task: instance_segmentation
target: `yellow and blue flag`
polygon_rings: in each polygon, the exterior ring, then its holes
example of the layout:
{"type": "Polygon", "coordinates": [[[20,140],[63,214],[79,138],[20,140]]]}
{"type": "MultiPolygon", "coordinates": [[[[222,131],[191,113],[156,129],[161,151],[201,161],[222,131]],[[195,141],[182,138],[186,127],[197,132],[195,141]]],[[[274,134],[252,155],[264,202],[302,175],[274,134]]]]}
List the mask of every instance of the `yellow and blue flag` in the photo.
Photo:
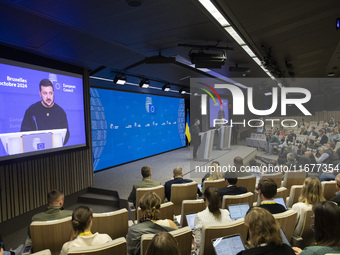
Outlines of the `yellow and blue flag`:
{"type": "Polygon", "coordinates": [[[187,117],[186,124],[185,134],[187,138],[189,143],[191,142],[190,126],[189,113],[187,113],[187,117]]]}

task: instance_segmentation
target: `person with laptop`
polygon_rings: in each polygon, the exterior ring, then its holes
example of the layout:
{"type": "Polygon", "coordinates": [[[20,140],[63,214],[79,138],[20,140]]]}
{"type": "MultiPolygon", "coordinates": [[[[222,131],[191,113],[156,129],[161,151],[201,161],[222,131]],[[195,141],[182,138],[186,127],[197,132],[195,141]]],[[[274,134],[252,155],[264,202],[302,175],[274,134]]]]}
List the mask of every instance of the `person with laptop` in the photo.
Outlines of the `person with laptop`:
{"type": "Polygon", "coordinates": [[[221,200],[217,188],[213,186],[210,186],[205,189],[203,196],[204,202],[205,200],[206,209],[198,213],[195,218],[194,225],[194,233],[195,237],[194,238],[196,249],[198,252],[201,244],[202,229],[204,225],[215,225],[226,224],[231,221],[230,215],[228,210],[224,209],[220,209],[221,205],[221,200]]]}
{"type": "Polygon", "coordinates": [[[241,251],[236,255],[295,255],[294,250],[288,245],[284,243],[281,235],[279,223],[275,219],[269,211],[263,208],[258,207],[254,207],[250,209],[245,218],[245,225],[249,227],[249,238],[248,242],[251,248],[246,250],[241,251]]]}
{"type": "Polygon", "coordinates": [[[304,226],[304,222],[305,214],[306,214],[308,210],[312,209],[312,206],[319,202],[325,201],[325,199],[323,195],[323,191],[321,183],[319,179],[315,177],[311,178],[311,177],[305,179],[298,201],[298,203],[293,204],[292,209],[292,210],[296,211],[298,216],[297,221],[296,227],[294,233],[294,235],[299,236],[302,232],[304,226]]]}
{"type": "Polygon", "coordinates": [[[281,213],[286,211],[286,208],[282,205],[276,202],[274,199],[277,193],[277,186],[276,182],[272,179],[268,178],[261,178],[258,184],[257,190],[261,200],[261,204],[259,207],[263,208],[267,210],[272,214],[281,213]]]}
{"type": "Polygon", "coordinates": [[[295,254],[304,255],[311,255],[340,254],[340,220],[340,210],[337,204],[331,201],[325,201],[316,204],[313,206],[313,210],[315,218],[314,227],[315,245],[306,247],[302,250],[297,247],[293,247],[295,254]]]}
{"type": "Polygon", "coordinates": [[[218,192],[221,198],[223,198],[224,195],[238,195],[242,194],[247,193],[247,189],[244,187],[240,186],[236,186],[238,178],[237,177],[237,173],[230,172],[226,172],[225,177],[225,179],[226,187],[219,189],[218,192]]]}

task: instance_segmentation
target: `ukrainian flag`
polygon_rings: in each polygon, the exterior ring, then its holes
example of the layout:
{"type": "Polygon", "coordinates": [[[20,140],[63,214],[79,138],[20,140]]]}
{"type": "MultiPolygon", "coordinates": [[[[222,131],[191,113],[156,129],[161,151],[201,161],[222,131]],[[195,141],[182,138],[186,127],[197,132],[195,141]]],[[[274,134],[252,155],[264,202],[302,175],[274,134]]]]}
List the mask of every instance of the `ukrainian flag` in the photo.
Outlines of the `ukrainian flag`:
{"type": "Polygon", "coordinates": [[[189,144],[191,141],[190,127],[189,114],[190,113],[187,113],[187,117],[186,124],[185,134],[187,137],[189,144]]]}

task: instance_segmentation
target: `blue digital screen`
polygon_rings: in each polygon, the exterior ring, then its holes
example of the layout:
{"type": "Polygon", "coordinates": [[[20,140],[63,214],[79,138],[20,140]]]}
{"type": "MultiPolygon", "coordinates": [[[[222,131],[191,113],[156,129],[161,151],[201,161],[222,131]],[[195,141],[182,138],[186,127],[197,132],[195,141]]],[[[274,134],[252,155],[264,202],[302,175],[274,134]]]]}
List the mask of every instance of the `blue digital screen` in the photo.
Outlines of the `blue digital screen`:
{"type": "Polygon", "coordinates": [[[185,134],[185,112],[184,99],[133,93],[91,88],[91,114],[92,140],[94,164],[94,171],[103,169],[160,153],[182,147],[186,145],[185,134]]]}
{"type": "MultiPolygon", "coordinates": [[[[221,108],[221,104],[219,100],[214,101],[213,99],[209,98],[209,103],[210,127],[214,127],[214,119],[223,119],[223,118],[229,121],[229,107],[228,100],[226,99],[221,99],[222,103],[222,111],[221,108]]],[[[215,123],[219,123],[217,122],[215,121],[215,123]]]]}
{"type": "Polygon", "coordinates": [[[83,79],[81,75],[48,68],[2,59],[0,59],[0,107],[1,111],[0,118],[0,160],[19,157],[26,154],[24,148],[30,148],[30,155],[33,155],[35,150],[38,154],[48,149],[61,150],[65,148],[69,148],[86,146],[86,140],[84,110],[83,79]],[[44,88],[52,88],[53,97],[45,98],[49,103],[48,107],[44,106],[44,100],[40,93],[44,93],[40,90],[40,84],[43,80],[50,85],[44,88]],[[35,141],[39,141],[42,139],[47,139],[49,146],[45,143],[35,142],[35,144],[25,144],[25,141],[18,142],[17,138],[26,135],[35,136],[35,141]],[[51,131],[47,138],[44,130],[59,130],[62,129],[66,130],[66,134],[62,131],[51,131]],[[35,104],[38,108],[32,108],[28,115],[28,109],[35,104]],[[24,125],[24,116],[27,116],[27,126],[24,125]],[[58,116],[63,116],[63,120],[59,119],[58,116]]]}

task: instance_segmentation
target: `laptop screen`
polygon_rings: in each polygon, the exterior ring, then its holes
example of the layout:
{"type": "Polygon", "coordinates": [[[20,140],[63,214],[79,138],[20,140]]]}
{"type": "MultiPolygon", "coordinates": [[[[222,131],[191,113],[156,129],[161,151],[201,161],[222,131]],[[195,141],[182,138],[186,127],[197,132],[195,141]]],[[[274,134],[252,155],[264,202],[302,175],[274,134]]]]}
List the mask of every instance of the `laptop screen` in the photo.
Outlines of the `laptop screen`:
{"type": "Polygon", "coordinates": [[[282,240],[282,242],[290,246],[291,246],[291,245],[288,240],[284,232],[283,232],[282,228],[280,229],[282,240]]]}
{"type": "Polygon", "coordinates": [[[230,215],[230,216],[232,220],[236,220],[240,218],[244,218],[246,214],[249,209],[249,204],[247,203],[245,203],[243,204],[229,205],[228,208],[230,215]]]}
{"type": "Polygon", "coordinates": [[[275,202],[278,204],[280,204],[284,206],[286,210],[287,208],[283,199],[284,198],[274,198],[275,202]]]}
{"type": "Polygon", "coordinates": [[[239,252],[245,250],[242,240],[239,234],[235,235],[213,239],[212,238],[212,242],[216,255],[235,255],[239,252]]]}
{"type": "Polygon", "coordinates": [[[188,214],[186,215],[187,223],[191,230],[194,230],[194,221],[197,214],[198,213],[194,213],[192,214],[188,214]]]}

